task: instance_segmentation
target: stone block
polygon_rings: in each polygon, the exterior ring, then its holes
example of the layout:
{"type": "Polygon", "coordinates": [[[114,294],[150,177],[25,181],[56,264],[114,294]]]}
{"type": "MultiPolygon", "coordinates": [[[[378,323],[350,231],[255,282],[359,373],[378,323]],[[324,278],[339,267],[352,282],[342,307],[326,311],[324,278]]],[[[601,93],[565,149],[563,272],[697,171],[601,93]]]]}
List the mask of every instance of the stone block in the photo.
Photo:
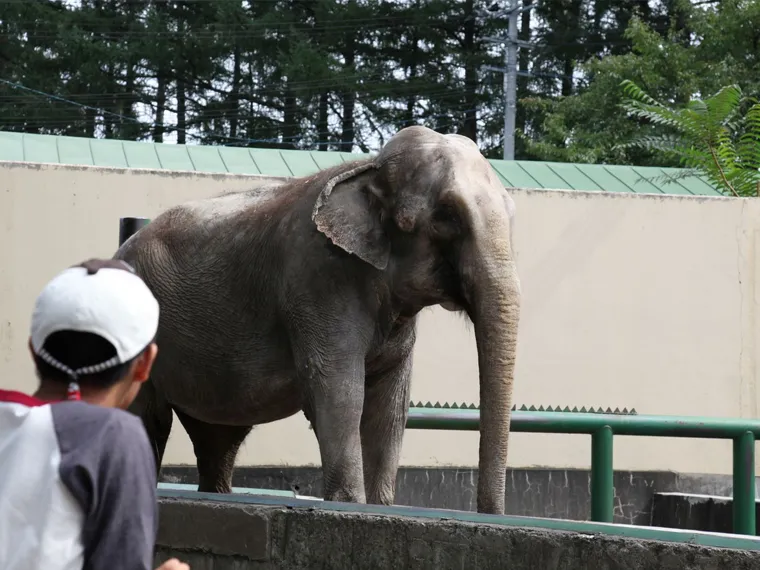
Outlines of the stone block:
{"type": "Polygon", "coordinates": [[[180,550],[198,550],[220,555],[243,556],[250,560],[265,561],[269,559],[270,533],[270,517],[245,506],[208,502],[171,501],[162,503],[157,540],[157,545],[180,550]]]}

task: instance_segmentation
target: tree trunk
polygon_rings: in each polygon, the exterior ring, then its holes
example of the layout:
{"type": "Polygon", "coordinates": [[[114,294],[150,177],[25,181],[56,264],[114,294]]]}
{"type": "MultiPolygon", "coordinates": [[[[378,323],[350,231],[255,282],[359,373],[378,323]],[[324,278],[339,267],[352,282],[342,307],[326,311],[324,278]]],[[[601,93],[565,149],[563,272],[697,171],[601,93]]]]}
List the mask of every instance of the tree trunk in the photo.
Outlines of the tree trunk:
{"type": "Polygon", "coordinates": [[[133,49],[129,48],[129,53],[125,76],[125,94],[120,112],[126,119],[121,119],[121,129],[120,138],[128,140],[136,140],[140,134],[138,128],[134,106],[138,99],[136,92],[136,64],[133,49]]]}
{"type": "MultiPolygon", "coordinates": [[[[186,104],[187,100],[186,95],[186,86],[184,78],[177,80],[176,84],[177,110],[177,144],[186,144],[187,120],[187,113],[186,104]]],[[[181,69],[178,72],[183,73],[181,69]]]]}
{"type": "Polygon", "coordinates": [[[233,71],[232,84],[229,98],[230,102],[229,115],[230,136],[231,140],[237,138],[238,128],[240,97],[241,67],[241,56],[239,43],[235,42],[233,57],[233,71]]]}
{"type": "Polygon", "coordinates": [[[296,106],[297,100],[295,95],[290,87],[291,81],[289,77],[286,81],[284,100],[283,122],[282,131],[283,138],[281,148],[290,149],[296,148],[296,138],[298,133],[297,116],[297,110],[296,106]]]}
{"type": "Polygon", "coordinates": [[[329,104],[329,92],[322,92],[319,97],[317,125],[317,130],[318,150],[329,151],[329,144],[328,140],[329,134],[328,130],[329,128],[329,104]]]}
{"type": "MultiPolygon", "coordinates": [[[[411,47],[407,67],[407,81],[413,87],[417,74],[419,51],[419,40],[417,32],[417,23],[414,19],[412,22],[410,44],[411,47]]],[[[417,99],[417,93],[410,90],[409,94],[407,95],[406,108],[404,115],[403,126],[410,126],[415,124],[415,116],[414,109],[417,99]]],[[[419,11],[420,8],[420,2],[418,1],[414,4],[419,11]]]]}
{"type": "Polygon", "coordinates": [[[572,59],[568,57],[564,61],[563,69],[562,88],[561,93],[563,97],[567,97],[573,94],[573,77],[574,67],[572,59]]]}
{"type": "Polygon", "coordinates": [[[352,152],[355,136],[355,121],[354,114],[355,110],[356,94],[352,89],[349,88],[344,90],[342,98],[343,105],[342,122],[342,130],[340,148],[342,152],[352,152]]]}
{"type": "Polygon", "coordinates": [[[464,19],[464,62],[465,68],[464,121],[459,133],[470,138],[477,143],[477,112],[478,58],[475,41],[476,25],[476,20],[474,12],[474,0],[466,0],[464,6],[465,10],[464,19]]]}
{"type": "Polygon", "coordinates": [[[177,144],[186,144],[187,124],[187,111],[186,106],[187,102],[186,85],[185,75],[186,71],[184,63],[185,59],[184,41],[185,25],[181,13],[178,16],[178,28],[177,41],[175,47],[176,60],[174,68],[176,76],[177,122],[177,144]]]}
{"type": "MultiPolygon", "coordinates": [[[[406,108],[404,116],[403,126],[415,125],[415,117],[414,108],[416,104],[417,94],[412,92],[407,97],[406,108]]],[[[413,39],[413,47],[412,49],[414,61],[408,67],[408,80],[411,84],[416,78],[417,71],[416,58],[418,50],[418,41],[415,36],[413,39]]]]}
{"type": "MultiPolygon", "coordinates": [[[[114,123],[116,118],[112,116],[106,115],[103,117],[104,135],[105,139],[112,139],[114,134],[114,123]]],[[[106,67],[107,68],[106,75],[108,85],[115,88],[116,84],[113,64],[109,63],[106,67]]],[[[104,105],[105,109],[111,110],[111,112],[118,112],[118,108],[116,106],[116,98],[112,95],[107,98],[108,104],[104,105]]]]}
{"type": "Polygon", "coordinates": [[[84,137],[91,138],[95,138],[96,124],[96,112],[91,109],[85,109],[85,128],[84,137]]]}
{"type": "MultiPolygon", "coordinates": [[[[521,15],[521,25],[518,34],[518,40],[526,42],[530,41],[531,33],[531,15],[534,10],[524,10],[521,15]]],[[[525,98],[529,95],[528,84],[528,78],[524,76],[518,76],[517,81],[517,97],[518,101],[525,98]]],[[[530,50],[521,48],[518,52],[518,69],[522,72],[527,72],[530,60],[530,50]]],[[[525,113],[518,113],[515,121],[517,131],[525,131],[526,121],[525,113]]],[[[533,4],[533,0],[523,0],[522,4],[524,8],[533,4]]]]}
{"type": "MultiPolygon", "coordinates": [[[[344,86],[341,96],[343,112],[342,113],[342,131],[340,145],[341,152],[352,152],[355,136],[355,120],[354,116],[356,100],[356,94],[355,89],[348,81],[349,86],[344,86]]],[[[350,46],[345,49],[343,55],[345,59],[346,63],[345,67],[347,72],[346,75],[351,76],[354,68],[355,58],[355,54],[353,50],[353,41],[347,42],[350,46]]]]}
{"type": "Polygon", "coordinates": [[[164,126],[166,103],[166,89],[167,85],[166,76],[166,67],[162,62],[158,64],[157,75],[156,107],[155,116],[155,122],[152,137],[154,142],[163,143],[163,136],[165,132],[164,126]]]}

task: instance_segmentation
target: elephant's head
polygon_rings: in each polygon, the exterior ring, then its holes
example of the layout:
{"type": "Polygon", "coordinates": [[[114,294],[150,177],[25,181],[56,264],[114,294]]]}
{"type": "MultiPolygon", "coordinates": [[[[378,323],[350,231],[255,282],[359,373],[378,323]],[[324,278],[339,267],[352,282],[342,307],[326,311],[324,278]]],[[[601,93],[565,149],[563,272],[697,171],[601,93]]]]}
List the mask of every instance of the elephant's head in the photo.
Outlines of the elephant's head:
{"type": "Polygon", "coordinates": [[[388,275],[399,314],[414,314],[425,306],[441,304],[450,309],[466,311],[474,325],[479,361],[480,387],[480,435],[478,512],[504,513],[507,451],[520,304],[520,286],[511,243],[514,203],[473,141],[460,135],[442,135],[419,125],[400,130],[373,160],[361,162],[330,179],[317,200],[312,216],[318,228],[336,245],[388,275]]]}

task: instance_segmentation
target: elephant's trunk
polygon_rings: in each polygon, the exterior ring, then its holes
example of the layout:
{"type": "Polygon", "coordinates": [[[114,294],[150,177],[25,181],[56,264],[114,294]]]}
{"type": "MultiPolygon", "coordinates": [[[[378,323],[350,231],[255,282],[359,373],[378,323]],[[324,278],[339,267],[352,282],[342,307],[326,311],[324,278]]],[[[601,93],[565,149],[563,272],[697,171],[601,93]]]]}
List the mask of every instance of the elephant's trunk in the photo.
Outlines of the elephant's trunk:
{"type": "Polygon", "coordinates": [[[478,512],[500,514],[504,513],[507,456],[511,414],[514,372],[521,299],[519,280],[509,241],[509,223],[506,219],[496,220],[491,219],[477,247],[479,253],[475,255],[472,318],[477,342],[480,382],[480,427],[479,472],[477,503],[478,512]]]}

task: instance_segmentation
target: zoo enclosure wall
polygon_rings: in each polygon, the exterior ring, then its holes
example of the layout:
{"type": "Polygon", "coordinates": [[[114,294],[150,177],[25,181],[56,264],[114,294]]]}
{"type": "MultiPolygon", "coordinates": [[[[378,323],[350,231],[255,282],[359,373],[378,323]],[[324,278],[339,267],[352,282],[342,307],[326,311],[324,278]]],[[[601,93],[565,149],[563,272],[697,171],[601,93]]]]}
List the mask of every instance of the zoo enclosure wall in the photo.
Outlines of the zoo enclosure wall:
{"type": "MultiPolygon", "coordinates": [[[[759,359],[760,354],[758,269],[760,204],[754,200],[612,193],[513,189],[517,210],[515,245],[523,292],[523,309],[519,341],[515,401],[519,404],[635,408],[639,413],[757,418],[759,359]]],[[[30,391],[36,382],[26,347],[29,319],[35,296],[47,280],[64,267],[92,256],[111,256],[116,249],[120,216],[154,217],[174,204],[227,191],[243,190],[267,182],[264,177],[0,162],[3,185],[0,197],[0,372],[4,385],[30,391]]],[[[477,358],[472,327],[461,318],[436,307],[422,312],[414,363],[412,400],[478,403],[477,358]]],[[[619,437],[615,445],[615,469],[731,473],[731,442],[619,437]]],[[[238,465],[312,465],[320,463],[316,441],[302,415],[255,429],[239,454],[238,465]]],[[[509,464],[513,467],[547,466],[573,468],[589,468],[590,441],[572,435],[516,434],[511,438],[509,464]]],[[[401,465],[428,466],[477,466],[478,434],[409,430],[406,434],[401,465]]],[[[176,421],[165,457],[165,464],[194,464],[192,446],[176,421]]]]}

